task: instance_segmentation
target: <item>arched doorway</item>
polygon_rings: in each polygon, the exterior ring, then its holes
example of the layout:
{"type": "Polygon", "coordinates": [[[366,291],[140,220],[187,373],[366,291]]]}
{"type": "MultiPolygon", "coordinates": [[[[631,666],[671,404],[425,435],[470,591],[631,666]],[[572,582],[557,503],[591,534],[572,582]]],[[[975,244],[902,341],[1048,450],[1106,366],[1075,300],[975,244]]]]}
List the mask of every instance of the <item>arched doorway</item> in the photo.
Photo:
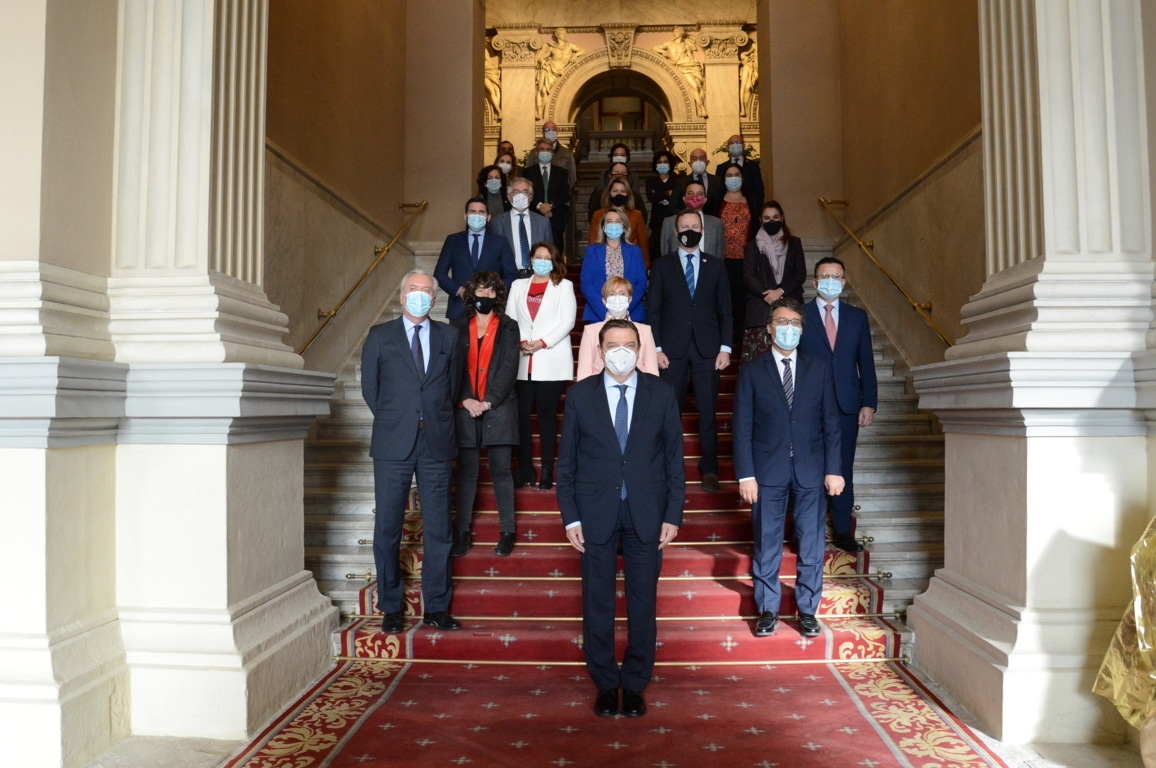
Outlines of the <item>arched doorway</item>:
{"type": "Polygon", "coordinates": [[[670,119],[670,106],[661,88],[647,76],[630,70],[615,69],[596,75],[585,83],[576,96],[574,104],[578,111],[572,118],[580,156],[588,160],[606,160],[611,145],[616,142],[625,143],[637,159],[641,159],[665,144],[666,126],[670,119]]]}

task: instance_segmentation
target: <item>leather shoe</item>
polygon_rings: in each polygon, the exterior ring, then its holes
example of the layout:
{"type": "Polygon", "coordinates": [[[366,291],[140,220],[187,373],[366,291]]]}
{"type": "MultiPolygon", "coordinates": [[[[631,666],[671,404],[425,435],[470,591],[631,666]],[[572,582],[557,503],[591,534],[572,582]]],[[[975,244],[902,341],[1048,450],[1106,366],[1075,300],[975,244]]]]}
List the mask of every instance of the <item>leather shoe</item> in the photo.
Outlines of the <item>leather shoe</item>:
{"type": "Polygon", "coordinates": [[[463,531],[455,534],[454,542],[450,550],[451,557],[461,557],[467,554],[472,545],[472,534],[468,531],[463,531]]]}
{"type": "Polygon", "coordinates": [[[773,635],[777,628],[779,618],[777,613],[770,611],[763,611],[756,622],[755,629],[755,637],[765,637],[773,635]]]}
{"type": "Polygon", "coordinates": [[[623,694],[623,700],[622,713],[628,717],[640,717],[646,714],[647,709],[642,692],[624,689],[623,694]]]}
{"type": "Polygon", "coordinates": [[[703,474],[702,481],[702,490],[708,492],[718,492],[720,489],[719,481],[717,473],[709,472],[703,474]]]}
{"type": "Polygon", "coordinates": [[[552,468],[543,467],[541,473],[541,479],[538,486],[540,490],[547,491],[551,490],[553,487],[553,472],[552,468]]]}
{"type": "Polygon", "coordinates": [[[597,696],[594,709],[596,715],[602,717],[611,717],[619,713],[618,694],[618,688],[611,689],[601,689],[597,696]]]}
{"type": "Polygon", "coordinates": [[[798,618],[799,629],[802,637],[818,637],[821,633],[821,628],[819,623],[814,614],[807,614],[799,613],[798,618]]]}
{"type": "Polygon", "coordinates": [[[851,533],[846,534],[838,534],[833,538],[833,542],[836,547],[848,553],[856,553],[864,551],[863,545],[851,533]]]}
{"type": "Polygon", "coordinates": [[[384,633],[395,634],[402,632],[404,629],[404,621],[401,612],[392,612],[384,614],[382,622],[382,630],[384,633]]]}
{"type": "Polygon", "coordinates": [[[494,549],[494,555],[501,557],[506,557],[510,555],[514,546],[514,540],[515,534],[512,532],[503,532],[499,534],[499,539],[494,549]]]}
{"type": "Polygon", "coordinates": [[[446,611],[439,611],[424,614],[423,619],[423,624],[433,626],[439,629],[450,631],[455,631],[461,629],[461,624],[456,620],[446,611]]]}
{"type": "Polygon", "coordinates": [[[537,472],[533,465],[528,465],[524,467],[519,466],[514,475],[514,483],[516,488],[522,488],[536,484],[537,472]]]}

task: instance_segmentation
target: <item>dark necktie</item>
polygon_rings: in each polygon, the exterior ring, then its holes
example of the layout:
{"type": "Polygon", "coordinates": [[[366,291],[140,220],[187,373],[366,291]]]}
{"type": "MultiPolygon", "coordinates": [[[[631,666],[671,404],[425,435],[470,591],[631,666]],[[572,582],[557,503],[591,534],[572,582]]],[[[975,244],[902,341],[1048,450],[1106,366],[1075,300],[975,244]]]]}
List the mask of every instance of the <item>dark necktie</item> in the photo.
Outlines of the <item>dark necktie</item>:
{"type": "Polygon", "coordinates": [[[474,266],[477,265],[480,257],[479,234],[472,234],[473,239],[471,249],[471,254],[474,266]]]}
{"type": "Polygon", "coordinates": [[[543,201],[549,204],[549,194],[548,190],[549,180],[549,171],[548,166],[542,166],[543,201]]]}
{"type": "Polygon", "coordinates": [[[414,326],[411,344],[411,351],[415,365],[419,378],[424,379],[425,375],[425,369],[424,352],[421,342],[420,333],[423,326],[420,324],[414,326]]]}
{"type": "Polygon", "coordinates": [[[793,398],[794,390],[793,377],[791,367],[791,358],[783,358],[783,384],[784,392],[789,408],[793,408],[793,398]]]}
{"type": "MultiPolygon", "coordinates": [[[[614,425],[617,438],[619,442],[621,450],[624,454],[628,436],[628,420],[627,385],[620,384],[615,386],[620,392],[620,396],[616,408],[614,425]]],[[[620,500],[626,499],[626,485],[624,480],[623,482],[620,495],[620,500]]]]}
{"type": "Polygon", "coordinates": [[[690,294],[693,297],[695,289],[695,278],[693,266],[693,262],[694,254],[687,254],[686,259],[685,276],[690,294]]]}
{"type": "Polygon", "coordinates": [[[520,222],[519,225],[519,236],[522,260],[522,268],[526,269],[530,269],[530,248],[529,237],[525,213],[518,214],[520,222]]]}

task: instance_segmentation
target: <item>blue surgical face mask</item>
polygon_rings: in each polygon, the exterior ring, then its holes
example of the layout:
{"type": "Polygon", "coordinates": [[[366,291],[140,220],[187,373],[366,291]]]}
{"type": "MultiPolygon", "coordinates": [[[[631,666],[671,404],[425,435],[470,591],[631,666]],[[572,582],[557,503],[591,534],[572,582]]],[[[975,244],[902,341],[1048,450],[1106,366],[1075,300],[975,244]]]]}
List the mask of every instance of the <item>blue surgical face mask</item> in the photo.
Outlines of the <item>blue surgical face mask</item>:
{"type": "Polygon", "coordinates": [[[824,298],[830,300],[836,299],[840,296],[843,289],[843,281],[833,278],[825,278],[818,281],[817,288],[819,294],[824,298]]]}
{"type": "Polygon", "coordinates": [[[551,274],[553,270],[553,262],[548,259],[533,259],[532,266],[534,273],[539,276],[547,276],[551,274]]]}
{"type": "Polygon", "coordinates": [[[726,187],[730,191],[738,191],[742,188],[743,179],[740,177],[730,176],[725,178],[724,182],[726,187]]]}
{"type": "Polygon", "coordinates": [[[406,295],[405,302],[405,308],[408,313],[415,317],[424,317],[428,315],[432,306],[433,300],[427,293],[420,291],[412,291],[406,295]]]}
{"type": "Polygon", "coordinates": [[[604,225],[604,231],[607,238],[615,240],[621,238],[624,230],[622,223],[611,222],[604,225]]]}
{"type": "Polygon", "coordinates": [[[736,142],[734,143],[730,143],[728,147],[729,154],[733,156],[739,156],[743,155],[744,151],[744,147],[743,143],[736,142]]]}
{"type": "Polygon", "coordinates": [[[670,165],[665,163],[661,163],[656,165],[656,172],[662,175],[667,175],[670,171],[670,165]]]}
{"type": "Polygon", "coordinates": [[[472,232],[479,232],[485,228],[487,223],[487,218],[485,214],[467,214],[467,225],[472,232]]]}
{"type": "Polygon", "coordinates": [[[541,164],[546,165],[550,164],[552,160],[553,154],[552,152],[538,152],[538,159],[541,164]]]}
{"type": "Polygon", "coordinates": [[[794,350],[798,345],[801,338],[801,328],[791,325],[784,326],[773,326],[775,343],[779,348],[787,351],[794,350]]]}
{"type": "Polygon", "coordinates": [[[500,179],[491,178],[486,180],[485,185],[487,189],[490,193],[496,194],[500,192],[502,185],[502,180],[500,179]]]}

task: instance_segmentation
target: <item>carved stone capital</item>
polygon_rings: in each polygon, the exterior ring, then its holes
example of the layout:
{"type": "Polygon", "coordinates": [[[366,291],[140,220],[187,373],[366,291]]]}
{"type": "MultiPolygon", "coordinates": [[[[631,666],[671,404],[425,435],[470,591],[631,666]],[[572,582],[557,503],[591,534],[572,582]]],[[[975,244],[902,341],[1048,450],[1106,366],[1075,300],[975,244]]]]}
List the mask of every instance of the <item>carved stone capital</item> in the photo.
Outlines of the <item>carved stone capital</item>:
{"type": "Polygon", "coordinates": [[[491,44],[494,50],[500,54],[502,66],[507,68],[518,67],[534,67],[536,62],[537,52],[542,46],[542,39],[537,35],[515,34],[507,34],[500,32],[492,38],[491,44]]]}
{"type": "Polygon", "coordinates": [[[627,25],[609,25],[602,28],[608,51],[609,65],[610,69],[623,68],[630,68],[633,42],[637,27],[634,23],[627,25]]]}
{"type": "Polygon", "coordinates": [[[747,44],[749,38],[746,32],[739,29],[702,29],[695,39],[705,52],[707,63],[738,63],[739,49],[747,44]]]}

